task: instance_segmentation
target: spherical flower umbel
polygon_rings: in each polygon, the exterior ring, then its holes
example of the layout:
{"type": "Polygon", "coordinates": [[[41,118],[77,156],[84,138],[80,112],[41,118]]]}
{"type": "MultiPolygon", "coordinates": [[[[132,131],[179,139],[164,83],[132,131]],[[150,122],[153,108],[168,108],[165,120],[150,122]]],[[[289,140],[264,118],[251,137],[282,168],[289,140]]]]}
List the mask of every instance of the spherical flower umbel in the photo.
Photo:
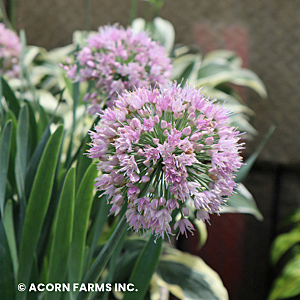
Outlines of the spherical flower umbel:
{"type": "Polygon", "coordinates": [[[236,172],[242,164],[239,152],[243,145],[239,143],[241,133],[228,125],[228,113],[226,109],[205,98],[200,91],[192,87],[183,87],[175,84],[166,88],[160,87],[149,90],[144,88],[139,88],[132,92],[124,92],[115,102],[115,108],[108,108],[101,113],[101,119],[95,130],[90,132],[92,143],[89,152],[90,158],[97,158],[99,174],[95,186],[107,196],[108,201],[112,204],[111,213],[118,214],[124,205],[127,205],[126,217],[131,228],[135,231],[151,229],[154,234],[163,237],[170,234],[179,227],[179,233],[186,234],[194,229],[188,217],[195,210],[197,219],[208,220],[211,213],[218,213],[222,204],[226,203],[226,197],[233,193],[235,186],[234,177],[236,172]]]}
{"type": "Polygon", "coordinates": [[[90,92],[85,95],[84,100],[90,102],[89,113],[92,115],[100,111],[106,101],[109,101],[108,105],[112,103],[116,98],[118,93],[122,93],[125,89],[131,90],[135,87],[146,87],[157,84],[165,84],[170,80],[172,70],[171,61],[167,56],[163,47],[156,42],[151,40],[145,32],[138,33],[134,33],[131,28],[125,29],[117,25],[100,27],[97,33],[91,35],[87,40],[87,45],[80,50],[76,55],[75,62],[73,65],[65,65],[64,68],[71,79],[81,82],[90,81],[90,92]]]}
{"type": "Polygon", "coordinates": [[[9,29],[5,27],[4,23],[0,23],[0,74],[11,78],[19,77],[20,73],[20,66],[21,48],[21,44],[19,38],[16,33],[9,29]]]}

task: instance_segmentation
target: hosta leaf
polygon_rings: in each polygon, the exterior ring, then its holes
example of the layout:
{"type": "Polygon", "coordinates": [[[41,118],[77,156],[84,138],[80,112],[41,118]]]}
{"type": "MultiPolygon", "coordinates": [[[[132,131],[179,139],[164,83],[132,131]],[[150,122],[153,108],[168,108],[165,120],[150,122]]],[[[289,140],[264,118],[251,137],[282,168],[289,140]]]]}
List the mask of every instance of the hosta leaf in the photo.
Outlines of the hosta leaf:
{"type": "Polygon", "coordinates": [[[136,262],[133,270],[128,282],[134,284],[135,292],[125,292],[123,300],[137,300],[144,299],[145,296],[149,287],[150,282],[158,264],[162,247],[162,238],[158,238],[153,235],[151,236],[138,258],[136,262]]]}
{"type": "Polygon", "coordinates": [[[262,215],[258,208],[254,199],[250,192],[241,183],[237,185],[237,193],[230,196],[227,200],[227,202],[228,206],[223,206],[221,212],[222,213],[246,213],[251,214],[261,221],[263,220],[263,216],[262,215]]]}
{"type": "Polygon", "coordinates": [[[183,80],[185,83],[185,80],[192,84],[197,81],[198,75],[198,71],[201,65],[201,57],[198,53],[198,55],[195,55],[192,69],[188,77],[184,77],[183,80]]]}
{"type": "Polygon", "coordinates": [[[173,70],[172,74],[173,78],[180,82],[182,79],[183,78],[187,79],[193,67],[193,66],[195,59],[195,55],[193,54],[185,54],[187,55],[183,55],[174,59],[173,64],[173,70]]]}
{"type": "Polygon", "coordinates": [[[245,86],[250,88],[257,92],[262,98],[266,98],[267,94],[266,89],[264,85],[257,75],[253,72],[247,69],[237,69],[233,67],[228,64],[217,63],[213,62],[215,63],[210,63],[201,67],[198,72],[198,79],[196,83],[199,87],[203,86],[207,86],[214,87],[222,83],[232,83],[238,85],[245,86]]]}
{"type": "Polygon", "coordinates": [[[172,23],[159,17],[155,17],[153,21],[154,28],[153,37],[156,40],[160,41],[160,42],[165,48],[167,53],[171,52],[173,48],[175,39],[175,31],[173,26],[172,23]]]}
{"type": "Polygon", "coordinates": [[[24,59],[24,66],[26,67],[30,67],[34,60],[39,54],[41,50],[41,48],[40,47],[32,46],[27,46],[26,49],[26,51],[24,59]]]}
{"type": "MultiPolygon", "coordinates": [[[[49,265],[49,269],[48,282],[64,282],[65,276],[67,271],[67,267],[70,247],[71,245],[73,223],[75,191],[75,169],[71,168],[66,176],[58,206],[57,211],[57,216],[52,244],[49,265]]],[[[56,299],[57,295],[54,293],[49,293],[47,299],[56,299]]]]}
{"type": "Polygon", "coordinates": [[[255,129],[248,121],[245,117],[245,116],[238,113],[230,116],[229,121],[230,125],[233,127],[237,127],[240,132],[245,132],[245,140],[247,136],[247,134],[253,135],[252,136],[257,134],[257,132],[255,129]]]}
{"type": "MultiPolygon", "coordinates": [[[[63,128],[61,125],[50,138],[45,149],[37,171],[35,177],[29,199],[27,208],[19,251],[19,258],[18,281],[23,283],[28,284],[36,248],[40,235],[48,207],[52,190],[55,171],[63,133],[63,128]]],[[[26,292],[18,293],[17,299],[26,299],[26,292]]]]}
{"type": "Polygon", "coordinates": [[[8,121],[5,126],[2,133],[0,141],[0,203],[1,215],[3,218],[4,208],[5,196],[7,177],[9,161],[10,148],[11,140],[11,134],[12,122],[8,121]]]}
{"type": "Polygon", "coordinates": [[[132,20],[131,26],[132,30],[136,33],[144,31],[146,26],[146,20],[143,18],[136,18],[132,20]]]}
{"type": "MultiPolygon", "coordinates": [[[[57,107],[58,101],[49,91],[40,89],[42,90],[38,90],[37,95],[38,96],[40,105],[42,106],[45,111],[51,114],[53,114],[55,111],[57,107]]],[[[69,109],[68,105],[64,103],[61,103],[60,106],[60,116],[63,116],[69,109]]]]}
{"type": "Polygon", "coordinates": [[[300,225],[299,225],[291,231],[287,233],[279,235],[275,240],[273,243],[271,250],[271,260],[273,264],[276,264],[281,257],[292,247],[296,244],[300,242],[300,225]]]}
{"type": "Polygon", "coordinates": [[[68,55],[76,50],[76,49],[75,45],[71,44],[66,46],[60,47],[53,49],[52,50],[45,53],[45,60],[48,61],[52,62],[55,65],[65,60],[65,59],[68,55]]]}
{"type": "Polygon", "coordinates": [[[225,49],[220,49],[222,50],[217,50],[209,52],[205,57],[204,60],[206,62],[211,62],[217,60],[221,58],[226,60],[231,64],[236,67],[241,67],[242,63],[242,59],[233,51],[225,49]]]}
{"type": "Polygon", "coordinates": [[[205,87],[203,91],[205,95],[207,95],[212,99],[216,99],[221,102],[225,102],[223,103],[230,108],[233,107],[237,109],[232,109],[233,112],[242,112],[246,113],[250,115],[253,115],[254,113],[251,109],[241,103],[239,99],[218,89],[213,88],[209,87],[205,87]]]}
{"type": "Polygon", "coordinates": [[[294,297],[300,294],[300,256],[299,254],[289,261],[284,268],[281,274],[275,281],[268,299],[269,300],[285,299],[294,297]]]}
{"type": "Polygon", "coordinates": [[[266,88],[262,81],[260,79],[255,73],[250,70],[246,69],[237,69],[239,70],[234,70],[231,75],[231,79],[227,81],[234,84],[248,87],[252,89],[258,93],[262,98],[267,98],[267,93],[266,88]]]}
{"type": "Polygon", "coordinates": [[[173,254],[163,256],[158,266],[156,275],[154,279],[159,285],[165,287],[179,299],[190,300],[209,299],[228,300],[228,294],[218,274],[214,271],[199,257],[173,249],[173,254]]]}
{"type": "Polygon", "coordinates": [[[213,86],[214,86],[222,82],[223,81],[221,81],[216,84],[213,80],[217,81],[218,78],[222,78],[231,71],[233,70],[233,67],[231,66],[227,63],[223,61],[221,62],[212,62],[205,64],[204,64],[199,68],[198,73],[199,82],[213,82],[213,83],[208,85],[213,86]]]}

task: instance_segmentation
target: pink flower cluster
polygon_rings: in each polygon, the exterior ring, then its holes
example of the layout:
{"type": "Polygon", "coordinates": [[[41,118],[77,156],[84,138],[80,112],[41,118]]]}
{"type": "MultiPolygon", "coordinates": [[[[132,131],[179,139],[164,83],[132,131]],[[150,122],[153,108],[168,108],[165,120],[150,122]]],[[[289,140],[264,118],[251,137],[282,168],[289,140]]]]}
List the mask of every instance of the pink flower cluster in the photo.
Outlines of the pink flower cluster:
{"type": "Polygon", "coordinates": [[[109,101],[108,105],[112,105],[117,96],[117,93],[121,93],[125,90],[133,90],[134,87],[148,87],[157,83],[164,85],[170,80],[172,67],[171,61],[167,56],[163,47],[151,40],[145,32],[135,34],[130,28],[125,29],[117,25],[100,27],[97,33],[90,36],[87,41],[87,45],[80,51],[76,54],[75,63],[72,65],[65,65],[64,68],[67,72],[68,77],[76,81],[83,82],[87,81],[90,82],[90,92],[85,95],[84,100],[90,102],[89,113],[93,115],[101,109],[106,101],[109,101]]]}
{"type": "Polygon", "coordinates": [[[19,38],[16,33],[9,29],[7,29],[3,23],[0,23],[0,75],[4,75],[11,78],[15,77],[19,77],[20,73],[20,66],[21,48],[21,44],[19,38]]]}
{"type": "Polygon", "coordinates": [[[172,233],[172,228],[185,235],[194,228],[188,217],[194,212],[199,220],[209,220],[209,213],[218,213],[222,204],[226,203],[226,197],[233,193],[235,186],[234,177],[236,172],[242,164],[239,152],[243,145],[239,143],[240,133],[228,125],[228,111],[206,98],[194,87],[183,87],[176,84],[168,87],[160,87],[150,90],[143,88],[139,88],[132,92],[125,91],[115,102],[115,107],[107,109],[101,112],[101,119],[95,130],[90,132],[92,143],[89,152],[89,158],[98,158],[98,164],[99,176],[96,180],[95,186],[106,195],[112,205],[110,213],[118,214],[124,205],[127,205],[126,216],[130,226],[136,231],[151,229],[154,234],[163,237],[172,233]]]}

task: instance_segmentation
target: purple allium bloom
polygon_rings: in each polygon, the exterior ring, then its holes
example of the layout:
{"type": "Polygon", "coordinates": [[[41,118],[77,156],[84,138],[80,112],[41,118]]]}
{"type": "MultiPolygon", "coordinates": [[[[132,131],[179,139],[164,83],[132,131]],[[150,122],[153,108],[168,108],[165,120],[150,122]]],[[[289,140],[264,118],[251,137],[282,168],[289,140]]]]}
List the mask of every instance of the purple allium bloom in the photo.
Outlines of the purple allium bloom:
{"type": "Polygon", "coordinates": [[[19,77],[20,73],[20,66],[21,48],[21,44],[19,38],[16,33],[9,29],[7,29],[3,23],[0,23],[0,76],[4,75],[11,78],[15,78],[19,77]]]}
{"type": "Polygon", "coordinates": [[[95,186],[107,195],[108,201],[112,204],[111,213],[118,214],[123,206],[127,205],[126,217],[131,228],[136,231],[151,229],[154,234],[163,237],[172,233],[172,228],[185,235],[194,228],[188,217],[193,211],[199,220],[208,220],[210,214],[219,212],[222,205],[226,203],[226,197],[232,194],[236,185],[234,181],[235,174],[242,164],[242,160],[239,152],[243,146],[239,142],[241,134],[232,127],[228,126],[228,111],[219,105],[205,98],[200,91],[192,87],[185,87],[175,84],[168,87],[160,87],[149,90],[145,88],[139,88],[132,92],[125,91],[115,102],[115,107],[106,109],[100,113],[101,119],[95,130],[90,132],[92,141],[89,157],[99,159],[97,166],[100,174],[96,181],[95,186]],[[179,213],[179,220],[171,220],[179,213]]]}
{"type": "Polygon", "coordinates": [[[97,33],[90,36],[87,41],[87,45],[80,50],[76,55],[74,65],[65,65],[64,68],[67,72],[67,76],[73,80],[81,82],[90,82],[92,87],[90,92],[84,96],[84,100],[90,102],[91,105],[88,110],[91,115],[95,114],[100,111],[106,101],[108,101],[107,105],[111,106],[116,98],[118,93],[122,93],[125,90],[133,90],[134,87],[148,87],[157,84],[165,85],[170,79],[172,70],[171,61],[167,56],[163,47],[156,42],[152,41],[145,32],[138,33],[134,33],[131,28],[125,29],[117,25],[100,27],[97,33]]]}

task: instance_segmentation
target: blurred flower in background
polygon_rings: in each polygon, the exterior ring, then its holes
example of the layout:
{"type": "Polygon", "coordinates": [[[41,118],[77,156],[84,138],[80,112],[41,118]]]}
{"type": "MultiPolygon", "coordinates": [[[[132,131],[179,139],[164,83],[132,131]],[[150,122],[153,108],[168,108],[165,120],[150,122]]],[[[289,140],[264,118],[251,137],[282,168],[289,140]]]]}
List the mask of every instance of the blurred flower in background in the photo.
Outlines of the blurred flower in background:
{"type": "Polygon", "coordinates": [[[0,23],[0,74],[10,78],[19,77],[21,68],[20,69],[21,48],[21,44],[19,38],[16,33],[9,29],[5,27],[4,23],[0,23]]]}
{"type": "Polygon", "coordinates": [[[197,219],[205,221],[209,219],[209,213],[218,213],[222,204],[226,202],[225,197],[232,194],[236,185],[233,177],[242,164],[239,152],[242,148],[240,142],[240,132],[229,126],[228,111],[219,105],[206,99],[198,89],[188,86],[183,88],[176,84],[168,87],[160,87],[150,90],[141,87],[133,92],[125,91],[115,102],[116,106],[112,109],[108,108],[102,113],[99,125],[95,127],[95,132],[90,132],[92,144],[89,154],[90,158],[97,158],[101,161],[97,165],[100,173],[95,185],[99,190],[104,192],[112,205],[110,212],[118,214],[128,198],[128,203],[126,215],[129,224],[135,232],[142,230],[151,229],[154,234],[163,237],[172,233],[171,225],[185,235],[194,228],[188,217],[194,211],[197,219]],[[174,218],[176,211],[181,213],[175,223],[174,218]]]}
{"type": "Polygon", "coordinates": [[[100,27],[97,33],[91,34],[87,39],[86,45],[75,55],[75,61],[64,66],[64,68],[67,72],[67,76],[73,80],[81,82],[90,82],[89,91],[84,97],[84,101],[90,102],[89,112],[92,116],[103,108],[104,104],[112,105],[117,96],[117,93],[122,93],[125,89],[131,90],[135,87],[148,87],[151,85],[160,84],[165,85],[170,79],[172,70],[171,61],[167,56],[165,49],[156,42],[152,41],[145,32],[135,33],[130,28],[125,29],[117,25],[100,27]]]}

